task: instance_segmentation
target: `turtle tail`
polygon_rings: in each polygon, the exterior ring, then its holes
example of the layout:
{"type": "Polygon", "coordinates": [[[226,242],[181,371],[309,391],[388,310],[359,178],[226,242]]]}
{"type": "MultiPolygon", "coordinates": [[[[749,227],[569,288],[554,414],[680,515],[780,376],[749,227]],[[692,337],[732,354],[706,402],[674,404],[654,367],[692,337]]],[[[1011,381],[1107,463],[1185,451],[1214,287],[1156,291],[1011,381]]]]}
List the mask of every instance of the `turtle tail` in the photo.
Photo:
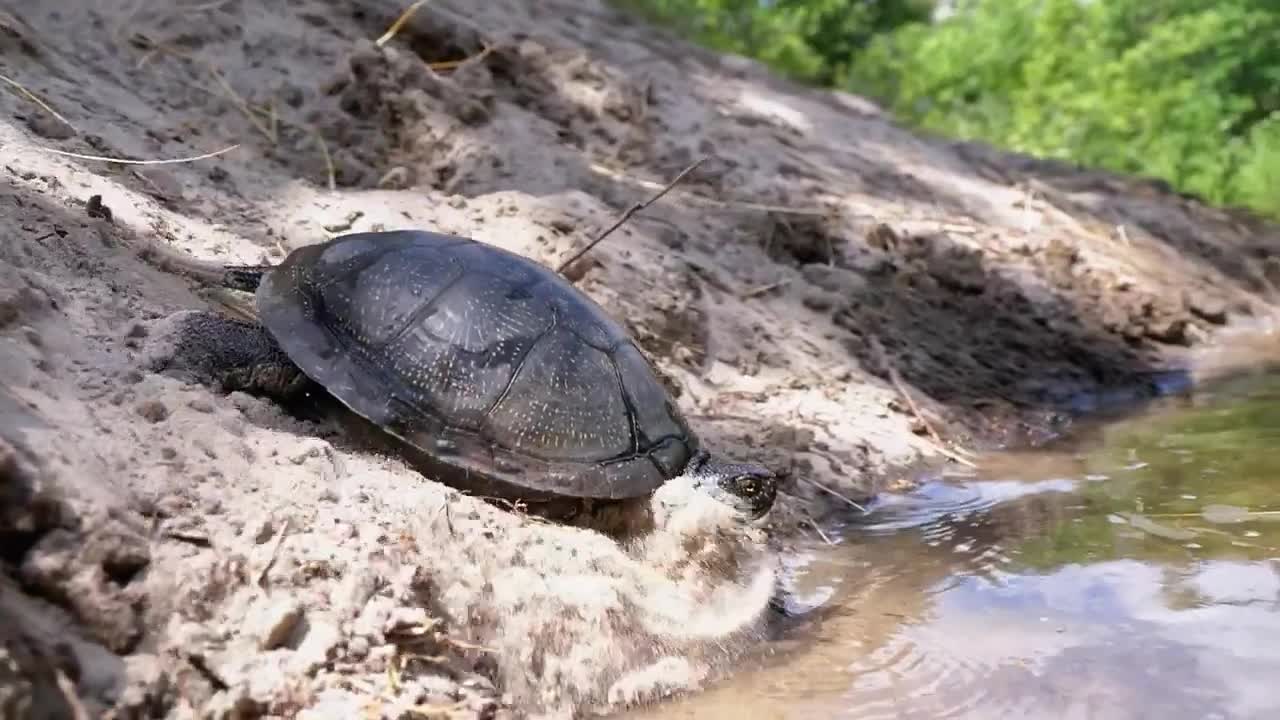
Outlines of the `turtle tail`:
{"type": "Polygon", "coordinates": [[[266,272],[273,268],[269,265],[258,266],[248,265],[229,265],[197,259],[186,253],[158,242],[144,242],[139,244],[137,251],[140,258],[162,270],[183,275],[206,285],[247,292],[255,292],[266,272]]]}
{"type": "Polygon", "coordinates": [[[271,266],[236,266],[224,266],[220,282],[222,286],[227,288],[251,293],[256,292],[266,272],[270,270],[271,266]]]}

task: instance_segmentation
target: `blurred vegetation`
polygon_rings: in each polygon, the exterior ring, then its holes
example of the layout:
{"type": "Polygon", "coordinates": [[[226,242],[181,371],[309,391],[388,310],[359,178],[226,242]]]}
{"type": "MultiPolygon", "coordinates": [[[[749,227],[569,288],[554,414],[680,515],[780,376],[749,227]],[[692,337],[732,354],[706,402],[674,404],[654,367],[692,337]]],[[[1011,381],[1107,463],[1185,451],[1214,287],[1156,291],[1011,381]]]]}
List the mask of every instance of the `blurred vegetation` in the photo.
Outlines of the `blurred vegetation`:
{"type": "Polygon", "coordinates": [[[618,4],[714,48],[753,57],[798,80],[845,89],[877,99],[908,124],[951,137],[978,140],[1022,152],[1161,179],[1216,204],[1245,206],[1280,218],[1280,3],[1275,0],[955,0],[945,3],[947,11],[935,13],[936,0],[614,0],[618,4]]]}

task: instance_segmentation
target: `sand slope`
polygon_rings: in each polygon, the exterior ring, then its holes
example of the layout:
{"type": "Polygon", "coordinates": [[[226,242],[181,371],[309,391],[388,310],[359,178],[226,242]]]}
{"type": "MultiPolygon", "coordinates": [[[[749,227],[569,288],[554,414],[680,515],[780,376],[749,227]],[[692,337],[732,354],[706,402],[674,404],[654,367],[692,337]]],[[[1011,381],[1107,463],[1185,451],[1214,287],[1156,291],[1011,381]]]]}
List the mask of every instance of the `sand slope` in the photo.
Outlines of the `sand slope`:
{"type": "Polygon", "coordinates": [[[349,717],[582,713],[707,683],[766,632],[776,562],[757,529],[739,530],[706,505],[683,506],[656,535],[626,546],[581,529],[553,526],[461,494],[364,445],[338,422],[298,420],[264,399],[221,392],[195,375],[164,369],[191,311],[209,308],[190,283],[138,260],[137,243],[160,241],[205,259],[255,263],[345,230],[421,227],[468,235],[554,264],[703,154],[701,168],[575,267],[580,286],[626,323],[664,371],[708,446],[792,472],[772,522],[777,546],[795,541],[806,516],[848,508],[820,485],[854,500],[901,478],[896,469],[941,459],[929,429],[962,444],[1030,441],[1053,431],[1061,413],[1186,377],[1189,359],[1223,331],[1268,329],[1280,274],[1277,229],[1135,181],[907,134],[856,97],[789,87],[748,62],[699,51],[592,2],[431,2],[383,48],[373,45],[403,8],[383,0],[194,3],[188,10],[156,0],[48,3],[0,2],[0,72],[36,93],[65,123],[11,87],[0,93],[0,404],[0,715],[19,717],[349,717]],[[197,163],[129,166],[55,155],[40,148],[103,156],[177,159],[235,144],[238,149],[197,163]]]}

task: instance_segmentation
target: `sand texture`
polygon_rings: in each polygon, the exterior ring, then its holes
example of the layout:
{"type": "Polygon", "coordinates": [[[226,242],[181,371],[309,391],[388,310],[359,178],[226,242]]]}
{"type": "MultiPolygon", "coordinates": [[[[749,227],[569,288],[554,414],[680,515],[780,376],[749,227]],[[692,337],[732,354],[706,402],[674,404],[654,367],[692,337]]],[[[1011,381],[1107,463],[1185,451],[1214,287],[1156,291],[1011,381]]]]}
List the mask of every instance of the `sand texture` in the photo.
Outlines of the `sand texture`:
{"type": "Polygon", "coordinates": [[[594,2],[432,1],[381,48],[375,42],[405,8],[389,0],[0,2],[0,71],[48,106],[6,83],[0,98],[0,718],[360,718],[581,717],[707,686],[772,632],[787,549],[815,539],[808,520],[911,480],[908,471],[982,445],[1034,442],[1055,432],[1074,413],[1188,380],[1221,336],[1268,337],[1280,274],[1280,231],[1243,214],[1212,209],[1154,184],[910,134],[856,97],[790,86],[748,61],[705,53],[594,2]],[[658,527],[626,542],[471,496],[421,473],[336,415],[300,415],[265,397],[221,388],[214,365],[269,350],[196,330],[213,307],[199,285],[141,259],[137,249],[153,242],[207,261],[256,264],[347,231],[417,227],[470,236],[554,265],[701,156],[701,167],[570,269],[578,285],[627,327],[654,361],[704,443],[725,457],[760,461],[787,474],[774,513],[748,528],[678,479],[651,498],[658,527]],[[52,153],[163,160],[212,153],[235,143],[237,149],[192,163],[127,165],[52,153]]]}

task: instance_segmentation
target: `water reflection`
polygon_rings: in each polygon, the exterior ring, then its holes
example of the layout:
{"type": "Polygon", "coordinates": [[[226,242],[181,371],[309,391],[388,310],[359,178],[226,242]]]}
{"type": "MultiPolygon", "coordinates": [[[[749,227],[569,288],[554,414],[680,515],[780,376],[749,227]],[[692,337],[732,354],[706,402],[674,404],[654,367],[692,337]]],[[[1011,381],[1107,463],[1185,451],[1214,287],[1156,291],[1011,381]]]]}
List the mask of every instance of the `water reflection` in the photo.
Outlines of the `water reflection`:
{"type": "Polygon", "coordinates": [[[841,538],[837,548],[818,547],[794,579],[796,608],[818,605],[817,620],[749,669],[699,695],[636,715],[667,718],[1089,718],[1245,719],[1280,718],[1280,375],[1242,379],[1160,405],[1143,416],[1090,428],[1052,449],[988,457],[975,477],[941,478],[909,494],[881,498],[869,513],[827,533],[841,538]]]}

